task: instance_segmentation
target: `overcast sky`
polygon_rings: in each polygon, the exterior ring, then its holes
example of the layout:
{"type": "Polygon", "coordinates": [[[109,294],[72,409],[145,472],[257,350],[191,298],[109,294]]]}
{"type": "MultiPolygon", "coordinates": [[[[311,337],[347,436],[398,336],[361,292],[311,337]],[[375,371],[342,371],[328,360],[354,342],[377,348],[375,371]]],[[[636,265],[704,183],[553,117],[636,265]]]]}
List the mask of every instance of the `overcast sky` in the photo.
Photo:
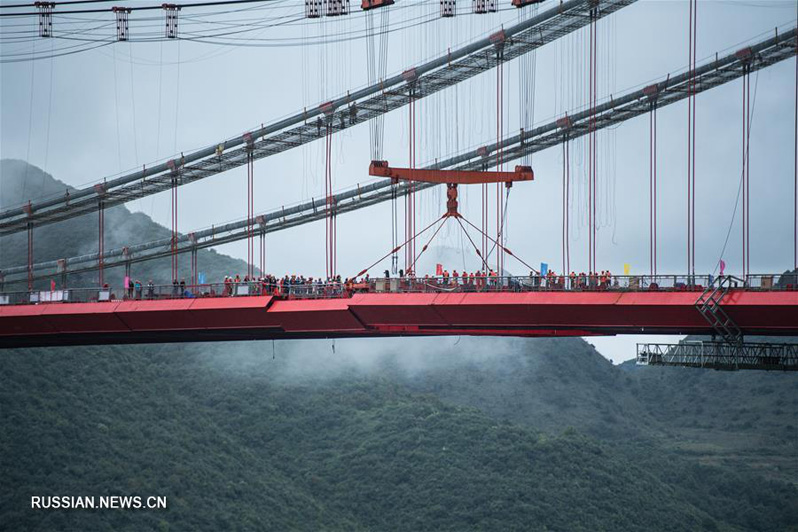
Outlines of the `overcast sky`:
{"type": "MultiPolygon", "coordinates": [[[[243,35],[235,47],[176,40],[152,43],[121,43],[52,60],[3,63],[0,72],[0,157],[26,159],[72,186],[82,186],[178,153],[210,145],[368,83],[364,39],[310,46],[316,35],[362,34],[366,19],[353,2],[352,16],[270,28],[243,35]],[[290,46],[240,46],[267,43],[290,46]]],[[[752,76],[751,207],[751,271],[780,272],[792,266],[795,62],[791,59],[752,76]]],[[[697,96],[697,271],[714,271],[731,223],[731,235],[723,256],[729,272],[740,271],[740,216],[732,224],[741,172],[741,80],[697,96]]],[[[599,203],[598,268],[620,273],[628,262],[634,274],[648,272],[648,117],[640,117],[599,135],[599,203]]],[[[641,1],[599,22],[599,98],[605,98],[682,70],[687,65],[687,1],[641,1]]],[[[418,103],[417,162],[424,163],[496,140],[496,75],[492,72],[418,103]]],[[[534,155],[535,182],[515,185],[509,199],[508,248],[532,265],[544,262],[561,271],[561,149],[554,149],[534,155]]],[[[390,24],[410,26],[413,21],[428,21],[390,34],[388,41],[388,74],[397,72],[518,20],[517,9],[481,16],[469,15],[470,2],[458,0],[461,15],[453,19],[437,19],[438,2],[399,0],[390,24]]],[[[659,272],[682,273],[686,263],[686,101],[659,111],[659,272]]],[[[701,1],[698,8],[698,60],[740,48],[742,44],[796,24],[795,0],[701,1]]],[[[583,105],[587,99],[587,41],[583,31],[540,49],[534,73],[534,123],[541,124],[583,105]]],[[[256,213],[322,195],[324,184],[323,141],[255,162],[256,213]]],[[[182,233],[246,216],[246,170],[242,168],[180,188],[179,227],[182,233]]],[[[354,274],[390,250],[391,206],[383,204],[340,217],[338,222],[339,270],[343,276],[354,274]]],[[[269,272],[319,275],[324,273],[324,223],[317,223],[268,236],[267,260],[269,272]]],[[[335,190],[368,181],[369,133],[365,123],[334,138],[333,180],[335,190]]],[[[587,270],[585,171],[582,140],[572,145],[571,263],[574,270],[587,270]]],[[[407,164],[407,108],[392,113],[386,121],[384,158],[398,166],[407,164]]],[[[450,268],[476,268],[476,259],[454,226],[437,239],[450,268]]],[[[519,103],[520,61],[506,66],[506,132],[517,132],[520,112],[533,106],[519,103]]],[[[286,0],[228,15],[226,19],[250,23],[269,17],[300,13],[303,5],[299,0],[286,0]]],[[[9,44],[10,32],[21,28],[2,20],[2,54],[40,52],[65,44],[43,39],[9,44]]],[[[168,193],[127,204],[167,226],[171,218],[168,193]]],[[[444,194],[436,189],[420,195],[418,228],[429,223],[444,210],[444,194]]],[[[462,212],[477,223],[480,219],[478,189],[462,190],[462,212]]],[[[601,350],[632,352],[626,340],[593,341],[601,350]]],[[[219,251],[245,259],[245,242],[220,247],[219,251]]],[[[130,34],[148,32],[132,13],[130,34]]],[[[525,274],[525,268],[508,257],[507,269],[525,274]]],[[[35,28],[36,18],[12,21],[35,28]]]]}

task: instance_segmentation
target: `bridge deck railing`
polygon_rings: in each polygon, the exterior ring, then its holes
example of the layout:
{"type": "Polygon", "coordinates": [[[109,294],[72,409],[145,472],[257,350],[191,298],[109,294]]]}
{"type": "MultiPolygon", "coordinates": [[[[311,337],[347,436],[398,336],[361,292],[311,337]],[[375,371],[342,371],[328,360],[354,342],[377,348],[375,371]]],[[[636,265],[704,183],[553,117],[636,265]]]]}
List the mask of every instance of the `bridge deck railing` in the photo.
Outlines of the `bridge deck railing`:
{"type": "MultiPolygon", "coordinates": [[[[293,281],[272,283],[264,281],[247,281],[193,285],[136,285],[132,288],[106,286],[102,288],[76,288],[10,292],[0,293],[0,305],[16,305],[54,303],[103,302],[125,300],[150,300],[187,299],[201,297],[236,297],[256,295],[269,295],[290,299],[346,298],[356,293],[426,293],[477,292],[577,292],[598,291],[621,292],[680,291],[701,292],[715,280],[711,275],[607,276],[576,275],[572,276],[549,275],[510,276],[453,276],[372,278],[341,282],[293,281]]],[[[798,290],[798,272],[780,275],[770,274],[748,275],[744,280],[730,277],[729,288],[753,291],[782,290],[798,290]]]]}

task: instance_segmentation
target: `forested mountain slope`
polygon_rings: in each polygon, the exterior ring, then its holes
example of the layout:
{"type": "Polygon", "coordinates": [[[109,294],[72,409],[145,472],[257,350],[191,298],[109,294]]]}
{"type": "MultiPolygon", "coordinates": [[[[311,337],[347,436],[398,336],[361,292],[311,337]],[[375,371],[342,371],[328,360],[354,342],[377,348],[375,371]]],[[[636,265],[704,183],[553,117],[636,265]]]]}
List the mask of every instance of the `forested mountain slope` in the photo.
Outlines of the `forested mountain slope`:
{"type": "Polygon", "coordinates": [[[34,527],[62,529],[359,529],[680,530],[700,528],[782,530],[798,520],[798,489],[787,484],[651,453],[648,445],[613,446],[579,434],[578,429],[550,435],[520,424],[499,420],[483,411],[412,391],[377,372],[367,376],[353,366],[339,375],[297,374],[290,347],[271,360],[262,343],[17,350],[3,352],[0,372],[4,385],[0,393],[2,469],[1,521],[16,530],[34,527]],[[26,507],[31,494],[152,494],[168,496],[169,510],[138,512],[32,512],[26,507]]]}

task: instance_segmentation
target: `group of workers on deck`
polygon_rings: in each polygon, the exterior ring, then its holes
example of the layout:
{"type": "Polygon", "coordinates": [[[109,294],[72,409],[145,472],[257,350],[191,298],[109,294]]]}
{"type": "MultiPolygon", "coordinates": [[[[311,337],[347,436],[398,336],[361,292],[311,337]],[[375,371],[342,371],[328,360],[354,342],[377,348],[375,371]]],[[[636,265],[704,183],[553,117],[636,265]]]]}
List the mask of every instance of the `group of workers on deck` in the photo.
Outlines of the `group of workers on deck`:
{"type": "Polygon", "coordinates": [[[606,289],[612,287],[618,287],[618,279],[613,277],[609,270],[598,272],[581,273],[577,274],[573,271],[569,274],[567,278],[562,274],[558,275],[555,271],[550,270],[543,276],[533,271],[529,273],[535,287],[543,287],[559,289],[606,289]]]}
{"type": "MultiPolygon", "coordinates": [[[[151,279],[144,287],[141,281],[130,279],[126,291],[127,299],[151,299],[163,297],[179,298],[203,296],[269,295],[278,296],[332,296],[356,292],[391,291],[390,285],[377,285],[378,281],[390,282],[390,272],[386,270],[383,279],[372,279],[367,273],[364,277],[343,278],[339,275],[324,279],[320,277],[306,277],[302,275],[286,275],[280,278],[270,274],[262,276],[225,276],[221,290],[218,285],[203,285],[195,287],[186,284],[185,280],[174,279],[171,287],[155,287],[151,279]]],[[[503,279],[492,269],[470,272],[440,269],[437,276],[416,277],[412,272],[399,271],[396,289],[413,291],[440,288],[468,291],[479,291],[505,287],[509,289],[605,289],[618,286],[618,280],[608,271],[581,273],[571,272],[567,277],[550,270],[543,275],[535,271],[530,271],[529,277],[510,277],[503,279]]]]}

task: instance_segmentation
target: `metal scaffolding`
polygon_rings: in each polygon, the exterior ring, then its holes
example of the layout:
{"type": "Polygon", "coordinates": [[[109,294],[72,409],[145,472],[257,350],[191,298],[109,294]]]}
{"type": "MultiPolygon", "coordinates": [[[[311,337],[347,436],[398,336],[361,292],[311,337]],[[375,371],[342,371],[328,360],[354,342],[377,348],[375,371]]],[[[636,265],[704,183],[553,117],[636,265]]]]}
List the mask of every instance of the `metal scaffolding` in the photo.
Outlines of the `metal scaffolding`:
{"type": "MultiPolygon", "coordinates": [[[[248,133],[256,139],[252,153],[254,159],[268,157],[322,138],[325,132],[315,124],[321,116],[331,117],[331,129],[336,132],[408,105],[411,89],[416,100],[445,89],[494,68],[497,63],[494,38],[487,37],[409,70],[413,72],[413,83],[408,83],[406,72],[325,103],[314,109],[308,109],[289,117],[248,133]],[[353,121],[351,107],[358,109],[353,121]]],[[[166,190],[171,187],[174,168],[180,173],[182,186],[244,165],[250,152],[245,145],[244,135],[226,141],[120,177],[106,180],[107,192],[104,203],[107,208],[166,190]]],[[[516,58],[583,27],[590,22],[590,12],[596,9],[596,0],[571,0],[504,30],[504,62],[516,58]]],[[[57,197],[31,204],[30,213],[19,207],[0,212],[0,236],[24,231],[29,223],[36,226],[60,221],[98,210],[97,198],[93,187],[88,187],[57,197]]],[[[605,17],[631,4],[637,0],[600,0],[597,17],[605,17]]],[[[170,4],[165,4],[168,16],[170,4]]]]}
{"type": "Polygon", "coordinates": [[[652,366],[673,366],[729,370],[755,369],[764,370],[798,371],[798,344],[752,343],[731,344],[724,342],[698,341],[694,342],[686,341],[678,344],[667,344],[651,343],[637,344],[637,364],[652,366]]]}
{"type": "MultiPolygon", "coordinates": [[[[496,158],[490,156],[501,148],[505,163],[562,143],[587,133],[590,117],[587,111],[571,114],[529,131],[430,165],[427,169],[482,170],[495,166],[496,158]]],[[[387,179],[344,191],[334,195],[332,201],[337,215],[374,205],[407,194],[407,183],[394,184],[387,179]]],[[[284,207],[258,216],[260,232],[269,233],[324,219],[326,198],[321,197],[290,207],[284,207]]],[[[650,108],[649,95],[653,86],[632,91],[597,106],[595,121],[597,128],[609,127],[648,112],[650,108]]],[[[187,235],[179,235],[177,241],[177,253],[189,252],[192,246],[206,248],[248,238],[247,220],[243,219],[220,226],[193,232],[196,243],[191,244],[187,235]]],[[[751,46],[756,58],[748,67],[756,71],[796,55],[796,28],[783,34],[776,35],[751,46]]],[[[736,79],[743,75],[745,69],[735,53],[700,66],[696,71],[696,90],[701,92],[736,79]]],[[[125,248],[126,256],[120,249],[105,251],[104,268],[122,265],[125,261],[142,262],[167,256],[171,253],[170,238],[125,248]]],[[[659,108],[687,98],[688,73],[670,76],[655,85],[659,92],[659,108]]],[[[92,271],[98,266],[96,253],[65,259],[69,273],[92,271]]],[[[52,277],[58,261],[49,261],[32,265],[37,279],[52,277]]],[[[28,273],[26,265],[0,271],[9,282],[28,273]]],[[[415,191],[437,186],[432,183],[414,183],[415,191]]]]}

